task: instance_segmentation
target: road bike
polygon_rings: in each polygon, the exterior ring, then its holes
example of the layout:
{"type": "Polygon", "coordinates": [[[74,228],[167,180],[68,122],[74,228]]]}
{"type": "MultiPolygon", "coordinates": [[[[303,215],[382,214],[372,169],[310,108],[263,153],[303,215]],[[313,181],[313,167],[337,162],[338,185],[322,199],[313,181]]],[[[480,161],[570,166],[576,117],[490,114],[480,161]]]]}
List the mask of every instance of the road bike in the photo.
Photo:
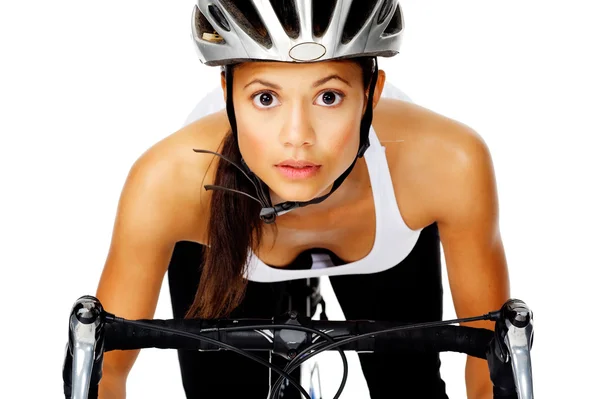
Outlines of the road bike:
{"type": "Polygon", "coordinates": [[[434,322],[412,324],[369,320],[315,320],[291,311],[270,319],[156,319],[128,320],[106,311],[96,297],[85,295],[76,300],[69,315],[69,333],[63,366],[63,380],[65,399],[97,398],[104,352],[115,350],[134,350],[148,348],[209,351],[228,350],[250,358],[267,367],[279,376],[269,391],[268,399],[278,398],[284,382],[297,388],[305,399],[314,399],[314,392],[309,393],[290,374],[306,361],[327,350],[339,351],[344,367],[342,380],[334,399],[339,398],[347,381],[348,365],[344,351],[401,353],[405,351],[442,352],[448,351],[461,353],[487,360],[495,398],[533,399],[533,387],[531,351],[533,343],[533,313],[525,303],[518,299],[510,299],[499,309],[481,316],[434,322]],[[283,369],[251,353],[259,351],[284,357],[288,362],[283,369]],[[473,322],[481,320],[495,320],[495,331],[453,324],[473,322]]]}

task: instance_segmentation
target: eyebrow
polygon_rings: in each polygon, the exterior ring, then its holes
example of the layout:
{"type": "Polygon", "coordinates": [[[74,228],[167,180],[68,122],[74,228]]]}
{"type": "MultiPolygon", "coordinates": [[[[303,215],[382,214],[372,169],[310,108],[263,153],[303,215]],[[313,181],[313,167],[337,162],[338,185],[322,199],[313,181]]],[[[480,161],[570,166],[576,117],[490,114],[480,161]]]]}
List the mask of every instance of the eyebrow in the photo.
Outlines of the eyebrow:
{"type": "Polygon", "coordinates": [[[253,84],[257,84],[257,83],[277,90],[281,90],[281,87],[273,83],[268,82],[260,79],[254,79],[245,86],[244,89],[248,87],[253,84]]]}
{"type": "Polygon", "coordinates": [[[326,83],[331,80],[339,80],[344,83],[350,87],[352,87],[350,83],[346,80],[336,74],[332,74],[315,82],[312,87],[317,87],[322,85],[326,83]]]}
{"type": "MultiPolygon", "coordinates": [[[[332,74],[317,81],[313,83],[312,87],[315,88],[324,84],[331,80],[338,80],[344,83],[350,87],[352,87],[350,83],[345,79],[336,74],[332,74]]],[[[272,88],[276,90],[281,90],[281,86],[261,79],[255,79],[245,85],[244,89],[248,87],[253,84],[261,84],[268,87],[272,88]]]]}

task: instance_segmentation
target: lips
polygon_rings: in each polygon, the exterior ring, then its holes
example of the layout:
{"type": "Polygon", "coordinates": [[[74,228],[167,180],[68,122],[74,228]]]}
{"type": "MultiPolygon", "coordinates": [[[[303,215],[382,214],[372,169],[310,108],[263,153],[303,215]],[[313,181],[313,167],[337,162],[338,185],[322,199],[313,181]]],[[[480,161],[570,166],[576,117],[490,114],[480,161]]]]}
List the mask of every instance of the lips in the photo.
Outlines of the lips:
{"type": "Polygon", "coordinates": [[[317,167],[321,165],[319,165],[308,161],[298,160],[286,160],[276,165],[276,166],[285,167],[300,168],[313,167],[317,167]]]}
{"type": "Polygon", "coordinates": [[[305,179],[310,178],[316,176],[322,166],[308,161],[300,160],[287,160],[275,165],[275,166],[280,173],[286,178],[295,180],[300,179],[305,179]]]}

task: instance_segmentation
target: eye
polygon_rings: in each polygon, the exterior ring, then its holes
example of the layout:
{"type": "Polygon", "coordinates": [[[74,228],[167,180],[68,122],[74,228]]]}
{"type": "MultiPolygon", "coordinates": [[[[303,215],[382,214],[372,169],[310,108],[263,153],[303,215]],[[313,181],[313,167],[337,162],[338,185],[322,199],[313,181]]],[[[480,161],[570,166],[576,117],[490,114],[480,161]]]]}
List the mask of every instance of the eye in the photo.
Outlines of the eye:
{"type": "Polygon", "coordinates": [[[337,92],[331,91],[325,91],[327,92],[323,92],[318,96],[317,100],[317,104],[329,107],[337,105],[341,102],[344,96],[343,94],[337,92]]]}
{"type": "Polygon", "coordinates": [[[254,105],[260,108],[271,108],[280,104],[275,95],[271,93],[267,92],[262,92],[254,95],[253,100],[254,105]]]}

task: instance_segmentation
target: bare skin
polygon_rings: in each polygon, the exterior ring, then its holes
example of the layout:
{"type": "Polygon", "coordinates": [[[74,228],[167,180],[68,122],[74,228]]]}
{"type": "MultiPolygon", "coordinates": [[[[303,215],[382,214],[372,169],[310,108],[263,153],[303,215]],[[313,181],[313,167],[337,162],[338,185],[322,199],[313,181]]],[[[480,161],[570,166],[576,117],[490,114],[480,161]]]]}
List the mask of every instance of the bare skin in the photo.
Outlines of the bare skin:
{"type": "MultiPolygon", "coordinates": [[[[468,126],[414,104],[380,97],[386,75],[381,71],[374,101],[375,107],[373,125],[380,141],[384,146],[399,210],[409,229],[421,229],[437,221],[444,252],[453,302],[458,317],[476,316],[500,307],[509,297],[509,277],[498,221],[498,203],[493,166],[489,152],[482,138],[468,126]]],[[[184,240],[206,244],[211,192],[202,187],[213,182],[217,161],[212,155],[193,153],[194,148],[218,151],[229,124],[225,110],[201,119],[160,141],[142,155],[132,167],[122,192],[109,252],[96,294],[107,310],[127,318],[152,318],[155,311],[161,286],[175,243],[184,240]]],[[[374,205],[365,159],[359,159],[352,173],[335,193],[323,203],[299,209],[277,218],[277,239],[270,228],[265,228],[263,244],[256,254],[267,264],[285,267],[303,250],[313,247],[327,248],[346,261],[355,261],[369,254],[374,241],[375,226],[374,205]],[[346,213],[355,214],[353,218],[344,217],[346,213]]],[[[124,398],[127,377],[139,351],[114,351],[105,354],[104,375],[100,387],[100,398],[124,398]]],[[[492,398],[492,387],[486,361],[468,356],[465,371],[468,399],[492,398]]],[[[294,126],[281,141],[282,148],[302,148],[317,138],[316,129],[294,126]]],[[[294,195],[314,196],[328,189],[328,175],[312,185],[302,186],[294,195]]],[[[273,187],[281,193],[290,191],[285,184],[273,181],[273,187]]],[[[477,322],[468,326],[493,329],[492,322],[477,322]]],[[[239,144],[244,155],[243,140],[252,141],[249,133],[239,144]]],[[[338,138],[351,140],[351,136],[341,132],[338,138]]],[[[280,194],[273,192],[274,202],[280,194]]]]}

